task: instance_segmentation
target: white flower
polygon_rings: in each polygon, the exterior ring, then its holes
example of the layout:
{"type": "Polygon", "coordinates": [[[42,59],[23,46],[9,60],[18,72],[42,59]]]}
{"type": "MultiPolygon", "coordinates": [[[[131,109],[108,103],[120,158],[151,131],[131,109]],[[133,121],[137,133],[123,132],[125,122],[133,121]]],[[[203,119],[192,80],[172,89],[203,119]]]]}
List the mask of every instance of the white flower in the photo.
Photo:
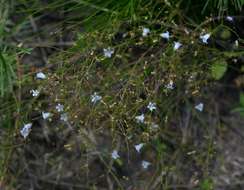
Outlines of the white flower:
{"type": "Polygon", "coordinates": [[[146,107],[151,111],[156,110],[156,103],[149,102],[148,106],[146,107]]]}
{"type": "Polygon", "coordinates": [[[145,170],[146,169],[152,164],[150,162],[143,160],[142,162],[142,166],[145,170]]]}
{"type": "Polygon", "coordinates": [[[37,97],[40,93],[40,91],[38,90],[32,90],[34,89],[30,90],[30,94],[31,93],[33,97],[37,97]]]}
{"type": "Polygon", "coordinates": [[[142,36],[144,37],[148,36],[149,32],[150,34],[150,29],[148,28],[143,28],[143,31],[142,36]]]}
{"type": "Polygon", "coordinates": [[[160,34],[161,37],[165,39],[169,40],[170,36],[170,35],[168,31],[165,32],[160,34]]]}
{"type": "Polygon", "coordinates": [[[94,104],[102,99],[102,97],[98,95],[97,94],[95,91],[93,95],[91,95],[91,102],[94,103],[94,104]]]}
{"type": "Polygon", "coordinates": [[[136,119],[138,123],[144,123],[145,116],[143,115],[145,114],[141,114],[141,115],[135,117],[135,119],[136,119]]]}
{"type": "Polygon", "coordinates": [[[68,121],[68,117],[67,113],[63,113],[62,115],[61,113],[60,120],[67,122],[68,121]]]}
{"type": "Polygon", "coordinates": [[[138,144],[134,146],[137,152],[140,153],[141,148],[145,145],[143,143],[139,143],[141,144],[138,144]]]}
{"type": "Polygon", "coordinates": [[[173,49],[176,50],[177,50],[183,45],[179,42],[174,42],[174,46],[173,49]]]}
{"type": "Polygon", "coordinates": [[[233,17],[229,16],[227,16],[226,19],[231,22],[233,21],[233,17]]]}
{"type": "Polygon", "coordinates": [[[235,46],[238,47],[239,45],[239,44],[238,40],[235,40],[235,46]]]}
{"type": "Polygon", "coordinates": [[[105,48],[103,49],[104,55],[105,57],[110,58],[111,58],[113,53],[114,53],[114,49],[113,49],[109,47],[107,49],[105,48]]]}
{"type": "Polygon", "coordinates": [[[206,33],[208,34],[200,35],[200,39],[201,39],[203,43],[207,44],[209,42],[207,42],[211,35],[212,34],[206,33]]]}
{"type": "Polygon", "coordinates": [[[58,112],[62,112],[64,109],[64,105],[63,105],[59,103],[56,105],[56,109],[58,112]]]}
{"type": "Polygon", "coordinates": [[[111,157],[114,159],[118,159],[120,157],[117,150],[113,150],[112,154],[111,152],[111,157]]]}
{"type": "Polygon", "coordinates": [[[172,80],[170,80],[170,82],[166,85],[165,86],[166,89],[173,90],[174,88],[174,84],[172,80]]]}
{"type": "Polygon", "coordinates": [[[204,105],[203,103],[199,103],[199,104],[195,106],[195,109],[201,112],[203,111],[204,105]]]}
{"type": "Polygon", "coordinates": [[[36,78],[39,79],[46,79],[46,75],[42,72],[38,72],[36,75],[36,78]]]}
{"type": "Polygon", "coordinates": [[[24,138],[25,140],[26,138],[29,134],[31,130],[32,124],[33,123],[27,123],[29,124],[25,124],[24,126],[20,131],[21,134],[24,138]]]}
{"type": "Polygon", "coordinates": [[[49,112],[42,112],[42,116],[44,120],[49,118],[51,115],[51,113],[49,112]]]}

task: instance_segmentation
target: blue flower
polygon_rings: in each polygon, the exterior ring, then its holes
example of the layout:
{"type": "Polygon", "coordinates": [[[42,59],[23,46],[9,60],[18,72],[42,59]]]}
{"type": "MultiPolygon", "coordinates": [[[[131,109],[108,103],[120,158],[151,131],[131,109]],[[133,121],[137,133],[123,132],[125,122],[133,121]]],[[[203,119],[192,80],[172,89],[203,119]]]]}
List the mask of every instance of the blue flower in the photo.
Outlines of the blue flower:
{"type": "Polygon", "coordinates": [[[94,94],[91,95],[91,102],[94,103],[94,104],[102,99],[101,95],[100,97],[95,91],[94,94]]]}
{"type": "Polygon", "coordinates": [[[209,37],[210,39],[211,34],[207,33],[208,34],[200,35],[200,39],[201,39],[203,43],[207,44],[208,42],[209,37]]]}
{"type": "Polygon", "coordinates": [[[156,110],[156,103],[149,102],[148,106],[146,107],[151,111],[156,110]]]}
{"type": "Polygon", "coordinates": [[[145,114],[141,114],[141,115],[135,117],[135,119],[136,119],[138,123],[144,123],[145,116],[143,115],[145,114]]]}
{"type": "Polygon", "coordinates": [[[174,46],[173,49],[176,50],[177,50],[183,45],[179,42],[174,42],[174,46]]]}
{"type": "Polygon", "coordinates": [[[149,32],[150,34],[150,29],[148,28],[143,28],[142,36],[144,37],[148,36],[149,32]]]}
{"type": "Polygon", "coordinates": [[[104,55],[105,57],[110,58],[111,58],[114,52],[114,49],[113,49],[109,47],[107,49],[105,48],[103,49],[104,55]]]}
{"type": "Polygon", "coordinates": [[[36,78],[39,79],[46,79],[46,75],[42,72],[38,72],[36,75],[36,78]]]}
{"type": "Polygon", "coordinates": [[[112,154],[111,152],[111,157],[114,159],[118,159],[120,157],[117,150],[113,150],[112,154]]]}
{"type": "Polygon", "coordinates": [[[33,123],[26,123],[28,124],[24,124],[24,126],[20,131],[21,134],[24,138],[25,140],[26,138],[29,134],[31,130],[32,124],[33,123]]]}
{"type": "Polygon", "coordinates": [[[168,31],[165,32],[160,34],[161,37],[165,39],[169,40],[170,36],[170,35],[168,31]]]}

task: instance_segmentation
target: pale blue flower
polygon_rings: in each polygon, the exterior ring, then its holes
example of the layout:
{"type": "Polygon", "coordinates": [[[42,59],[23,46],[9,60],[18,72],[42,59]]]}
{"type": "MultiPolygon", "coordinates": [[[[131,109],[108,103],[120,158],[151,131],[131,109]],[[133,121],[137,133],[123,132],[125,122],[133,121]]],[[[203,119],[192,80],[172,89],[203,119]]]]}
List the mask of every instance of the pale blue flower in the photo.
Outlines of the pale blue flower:
{"type": "Polygon", "coordinates": [[[64,109],[64,105],[63,105],[59,103],[56,105],[56,109],[58,112],[62,112],[64,109]]]}
{"type": "Polygon", "coordinates": [[[32,90],[34,89],[30,90],[30,94],[31,93],[33,97],[37,97],[40,93],[40,91],[38,90],[32,90]]]}
{"type": "Polygon", "coordinates": [[[144,123],[145,116],[143,115],[145,114],[141,114],[141,115],[135,117],[135,119],[136,119],[138,123],[144,123]]]}
{"type": "Polygon", "coordinates": [[[150,29],[148,28],[143,28],[142,36],[144,37],[148,36],[149,32],[150,34],[150,29]]]}
{"type": "Polygon", "coordinates": [[[201,39],[203,43],[207,44],[208,42],[209,37],[210,39],[211,34],[207,33],[208,34],[200,35],[200,39],[201,39]]]}
{"type": "Polygon", "coordinates": [[[156,103],[149,102],[148,106],[146,107],[151,111],[157,110],[156,109],[156,103]]]}
{"type": "Polygon", "coordinates": [[[44,120],[48,119],[51,115],[51,113],[49,112],[42,112],[42,116],[44,120]]]}
{"type": "Polygon", "coordinates": [[[46,75],[42,72],[38,72],[36,75],[36,78],[39,79],[46,79],[46,75]]]}
{"type": "Polygon", "coordinates": [[[103,50],[104,54],[105,57],[110,58],[111,58],[114,53],[114,49],[113,49],[109,47],[108,48],[104,48],[103,50]]]}
{"type": "Polygon", "coordinates": [[[33,123],[26,123],[28,124],[24,124],[24,126],[20,131],[21,134],[24,138],[25,140],[26,138],[29,134],[31,130],[32,124],[33,123]]]}
{"type": "Polygon", "coordinates": [[[103,98],[96,93],[98,92],[93,92],[95,93],[91,95],[91,102],[94,103],[94,104],[102,99],[103,98]]]}
{"type": "Polygon", "coordinates": [[[120,157],[117,150],[113,150],[112,154],[111,152],[111,157],[114,159],[118,159],[120,157]]]}
{"type": "Polygon", "coordinates": [[[143,160],[142,162],[142,166],[145,170],[146,169],[152,164],[150,162],[143,160]]]}
{"type": "Polygon", "coordinates": [[[199,104],[195,106],[195,109],[201,112],[203,111],[204,105],[203,103],[199,103],[199,104]]]}
{"type": "Polygon", "coordinates": [[[172,90],[174,89],[174,84],[172,80],[171,79],[167,85],[165,85],[166,90],[167,89],[172,90]]]}
{"type": "Polygon", "coordinates": [[[134,146],[137,152],[140,153],[141,150],[144,145],[145,144],[142,143],[138,144],[134,146]]]}
{"type": "Polygon", "coordinates": [[[233,17],[229,16],[227,16],[226,19],[231,22],[233,21],[233,17]]]}
{"type": "Polygon", "coordinates": [[[167,31],[165,32],[160,34],[161,37],[167,40],[169,40],[170,36],[169,32],[167,31]]]}
{"type": "Polygon", "coordinates": [[[183,45],[179,42],[174,42],[174,46],[173,49],[176,50],[177,50],[183,45]]]}

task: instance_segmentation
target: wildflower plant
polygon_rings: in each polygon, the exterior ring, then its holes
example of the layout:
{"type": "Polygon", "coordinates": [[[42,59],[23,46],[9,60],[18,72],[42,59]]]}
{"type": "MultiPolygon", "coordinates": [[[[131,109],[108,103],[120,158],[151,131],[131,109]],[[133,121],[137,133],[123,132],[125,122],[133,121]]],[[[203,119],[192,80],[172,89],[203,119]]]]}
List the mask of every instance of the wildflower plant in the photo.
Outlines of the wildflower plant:
{"type": "MultiPolygon", "coordinates": [[[[186,140],[185,134],[182,122],[186,122],[184,114],[188,114],[188,110],[202,112],[205,106],[200,103],[194,105],[191,100],[198,99],[202,96],[201,90],[213,79],[209,72],[209,66],[214,59],[208,59],[209,53],[218,56],[222,53],[211,50],[209,42],[210,35],[199,38],[202,34],[200,30],[192,32],[190,27],[188,31],[194,33],[189,37],[179,26],[176,31],[163,25],[159,30],[154,29],[154,24],[149,24],[142,28],[143,24],[131,24],[119,23],[115,29],[110,28],[103,32],[97,32],[86,34],[80,38],[73,49],[81,51],[81,57],[70,64],[73,59],[69,52],[65,55],[64,65],[56,71],[48,73],[48,80],[42,80],[42,91],[50,93],[49,102],[65,102],[65,107],[61,104],[56,103],[53,108],[59,120],[69,122],[58,122],[78,130],[85,139],[91,137],[88,143],[84,143],[85,147],[99,156],[99,160],[116,160],[111,167],[114,172],[118,166],[121,170],[129,164],[121,155],[131,155],[138,158],[136,164],[140,166],[141,172],[147,172],[157,166],[164,168],[165,163],[170,164],[170,158],[186,140]],[[108,149],[101,149],[96,137],[106,132],[111,145],[108,149]],[[109,151],[118,144],[120,145],[119,151],[116,149],[109,151]],[[151,159],[150,155],[154,155],[155,159],[151,159]]],[[[56,56],[49,62],[57,63],[60,57],[56,56]]],[[[190,161],[195,161],[193,156],[190,161]]],[[[174,161],[179,158],[173,157],[174,161]]],[[[183,171],[180,176],[184,176],[183,171]]]]}

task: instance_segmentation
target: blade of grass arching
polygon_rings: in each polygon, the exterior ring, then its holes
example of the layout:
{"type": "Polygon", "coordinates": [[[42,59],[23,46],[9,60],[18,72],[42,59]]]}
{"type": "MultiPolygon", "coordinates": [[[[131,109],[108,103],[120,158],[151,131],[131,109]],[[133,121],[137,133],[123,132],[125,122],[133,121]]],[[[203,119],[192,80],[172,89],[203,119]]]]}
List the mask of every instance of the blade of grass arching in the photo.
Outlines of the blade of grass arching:
{"type": "Polygon", "coordinates": [[[135,0],[115,1],[116,0],[105,1],[107,2],[96,0],[98,1],[88,1],[90,0],[85,1],[73,0],[76,2],[81,3],[81,6],[86,6],[82,9],[88,9],[88,11],[83,11],[86,12],[87,16],[84,15],[84,20],[83,18],[82,23],[86,25],[85,26],[89,28],[88,31],[92,29],[98,30],[99,29],[106,28],[107,24],[111,23],[111,19],[113,19],[113,22],[125,19],[128,21],[128,20],[135,19],[136,12],[135,10],[139,3],[139,1],[135,0]]]}
{"type": "Polygon", "coordinates": [[[2,54],[2,52],[0,52],[0,66],[1,64],[0,71],[0,94],[2,98],[4,94],[4,80],[5,82],[4,77],[4,68],[5,62],[4,58],[2,54]]]}
{"type": "Polygon", "coordinates": [[[39,2],[34,0],[34,3],[32,3],[29,1],[25,2],[21,1],[17,3],[20,3],[16,5],[16,9],[19,10],[15,13],[21,14],[36,15],[43,12],[47,10],[49,11],[53,11],[59,9],[60,7],[64,7],[66,5],[70,4],[70,1],[56,0],[58,1],[51,2],[46,5],[44,5],[40,0],[39,4],[36,4],[35,6],[35,2],[39,2]],[[18,8],[18,6],[23,6],[24,4],[24,8],[18,8]]]}
{"type": "Polygon", "coordinates": [[[14,62],[12,57],[10,55],[6,60],[2,52],[0,52],[0,61],[1,65],[0,70],[0,86],[1,96],[2,98],[5,94],[6,93],[11,91],[15,77],[15,73],[13,68],[13,64],[14,62]]]}
{"type": "Polygon", "coordinates": [[[234,0],[235,7],[237,10],[241,10],[241,9],[244,4],[244,0],[236,0],[235,2],[234,0]]]}
{"type": "Polygon", "coordinates": [[[134,21],[135,19],[136,21],[135,9],[134,11],[135,7],[135,3],[134,0],[131,0],[130,3],[130,7],[129,11],[130,9],[130,14],[134,21]]]}
{"type": "Polygon", "coordinates": [[[8,79],[8,83],[9,89],[11,92],[13,89],[13,85],[16,78],[16,76],[13,66],[14,62],[13,58],[11,58],[11,62],[6,66],[8,67],[7,70],[8,74],[7,75],[8,79]]]}
{"type": "Polygon", "coordinates": [[[207,8],[210,1],[211,0],[207,0],[207,1],[204,6],[201,12],[202,15],[206,10],[206,8],[207,8]]]}
{"type": "Polygon", "coordinates": [[[100,6],[94,3],[90,3],[89,1],[79,0],[73,0],[76,2],[88,7],[101,11],[105,12],[109,12],[112,13],[112,11],[105,7],[109,4],[110,4],[111,1],[107,1],[107,3],[103,4],[106,6],[100,6]]]}

